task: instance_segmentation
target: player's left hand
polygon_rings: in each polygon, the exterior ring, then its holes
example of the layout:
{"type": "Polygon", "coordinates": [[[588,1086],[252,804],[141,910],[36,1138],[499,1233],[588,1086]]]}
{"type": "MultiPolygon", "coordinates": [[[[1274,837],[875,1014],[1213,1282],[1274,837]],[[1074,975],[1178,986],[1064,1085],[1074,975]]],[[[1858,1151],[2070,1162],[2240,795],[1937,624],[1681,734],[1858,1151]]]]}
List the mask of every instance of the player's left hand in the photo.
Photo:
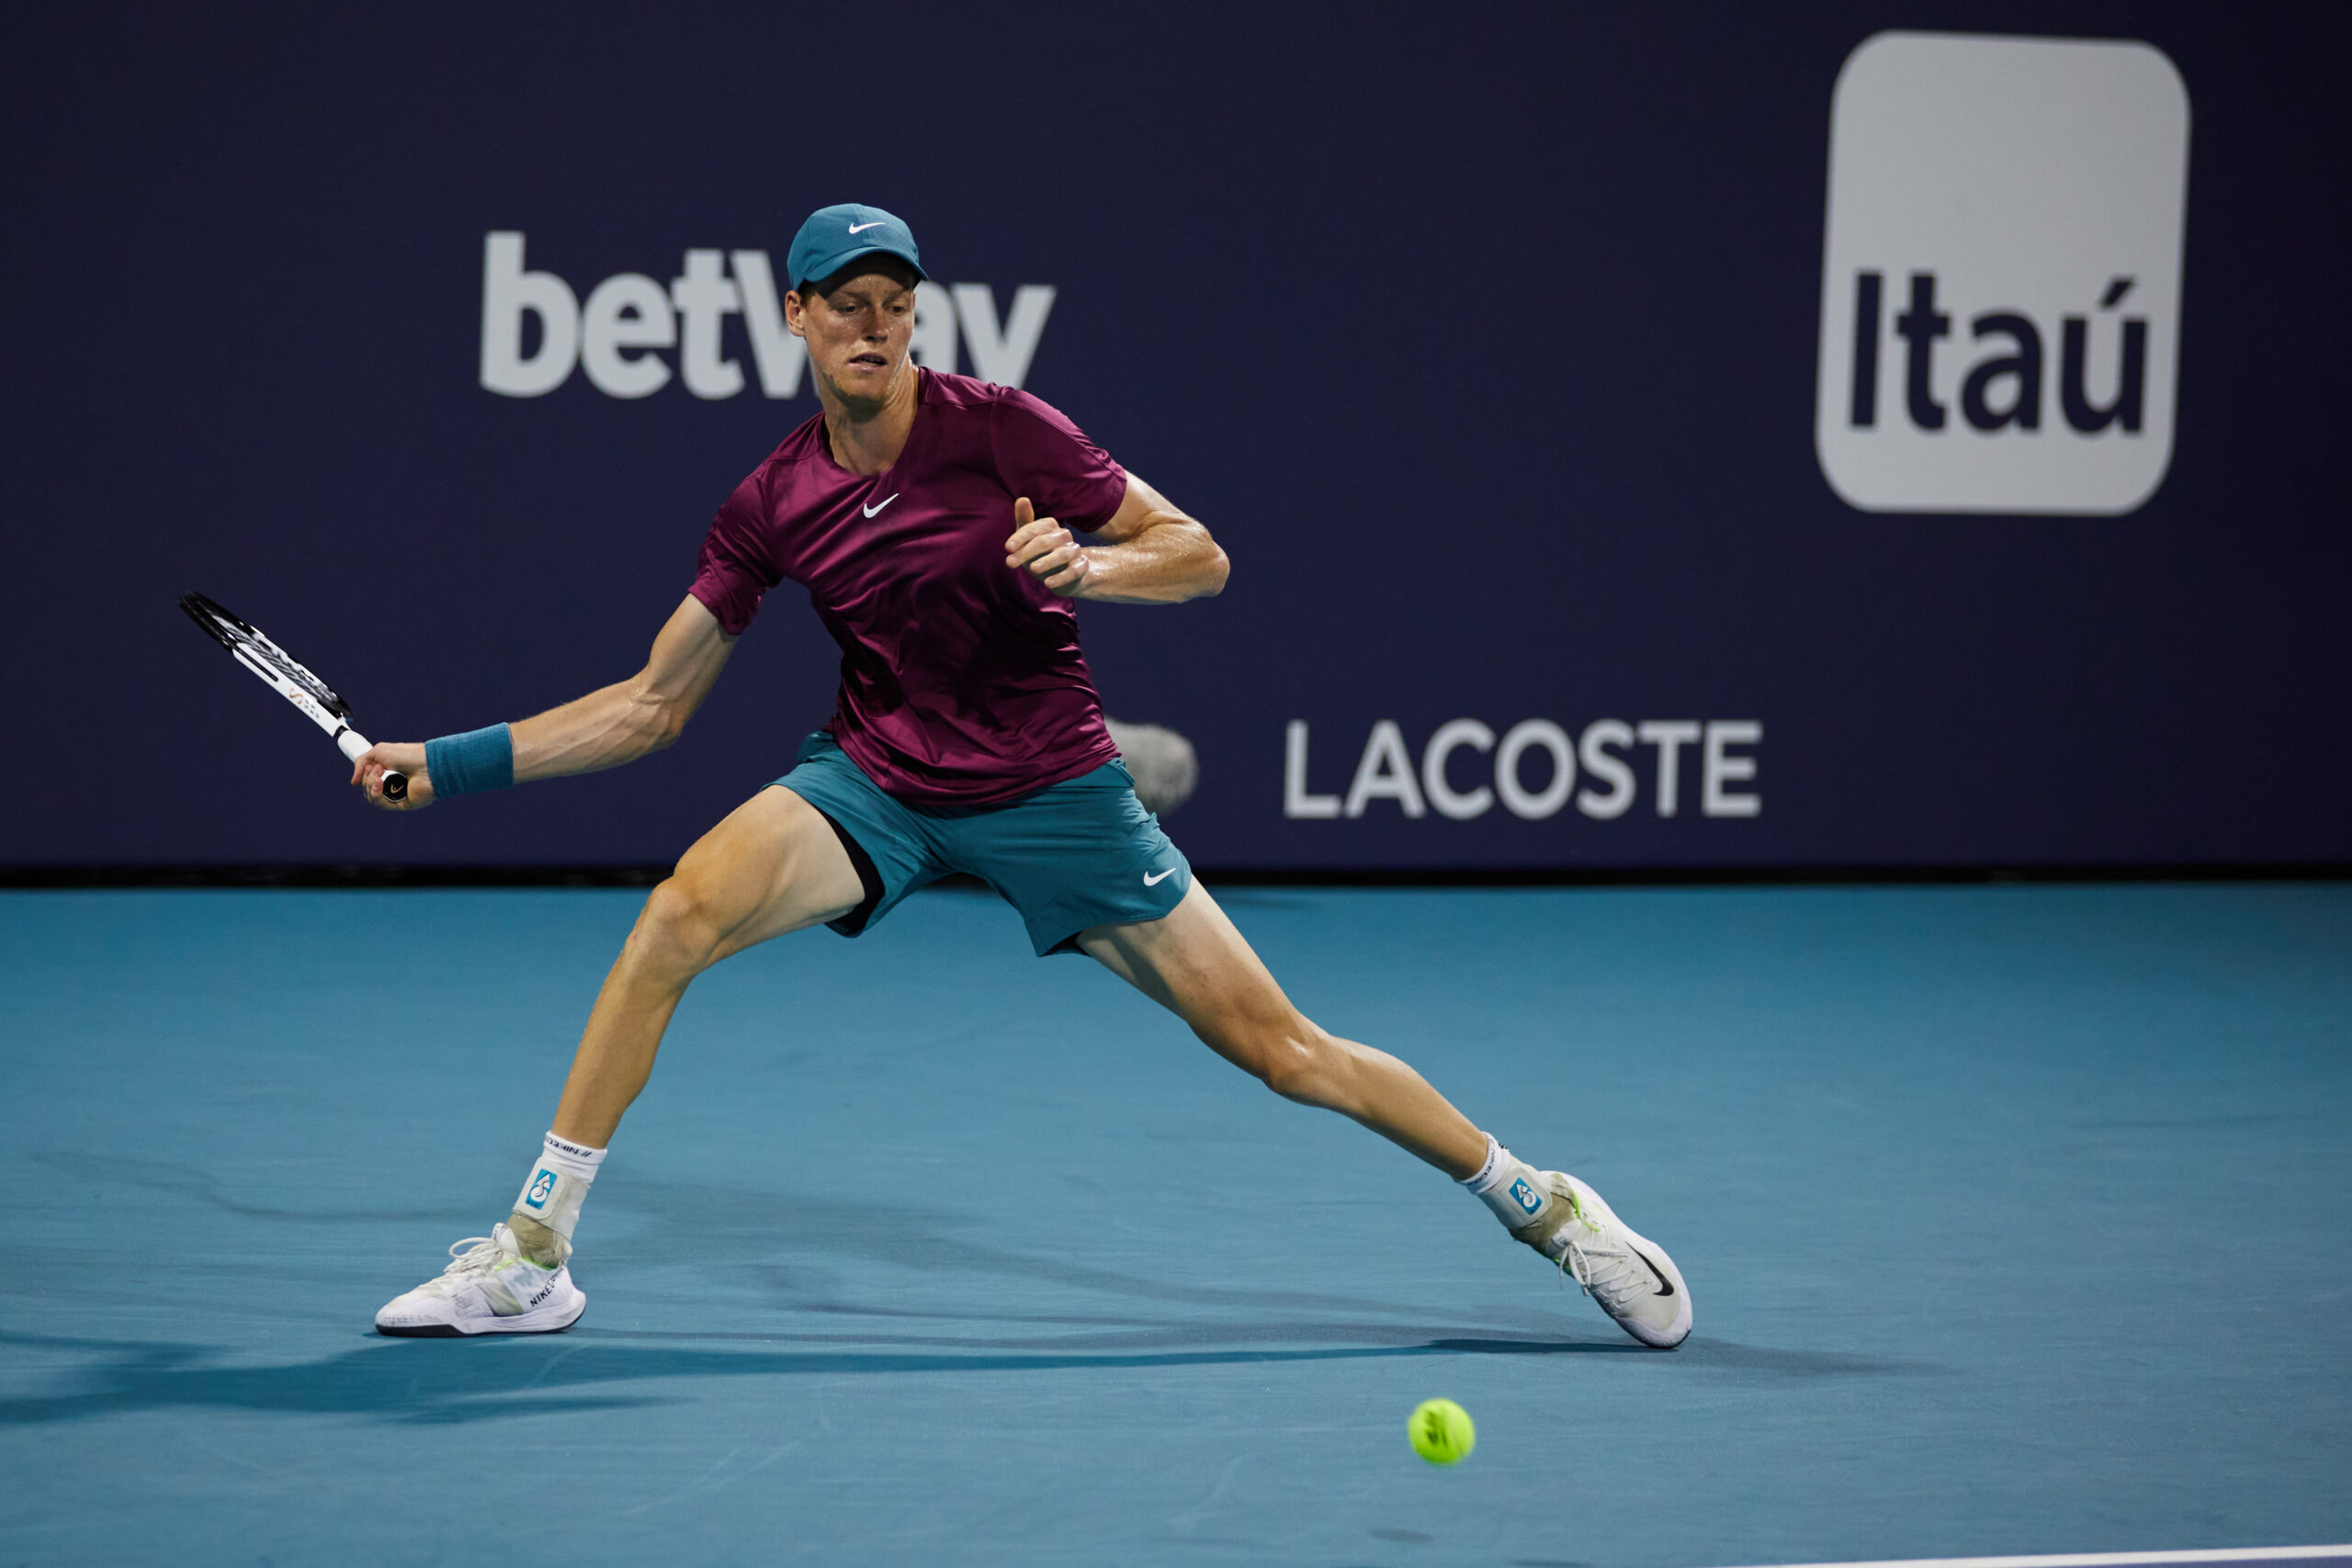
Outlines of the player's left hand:
{"type": "Polygon", "coordinates": [[[1008,568],[1028,571],[1057,596],[1080,597],[1091,570],[1091,557],[1086,548],[1077,544],[1072,534],[1051,518],[1036,518],[1029,498],[1017,498],[1014,513],[1016,529],[1006,543],[1008,568]]]}

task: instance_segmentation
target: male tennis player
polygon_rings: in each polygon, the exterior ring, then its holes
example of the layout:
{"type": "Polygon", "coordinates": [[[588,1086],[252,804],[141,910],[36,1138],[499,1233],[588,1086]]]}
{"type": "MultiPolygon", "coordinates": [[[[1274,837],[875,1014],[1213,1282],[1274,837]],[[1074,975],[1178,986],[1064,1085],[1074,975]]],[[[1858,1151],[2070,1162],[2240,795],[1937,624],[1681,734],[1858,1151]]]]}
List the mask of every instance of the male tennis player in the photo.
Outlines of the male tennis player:
{"type": "Polygon", "coordinates": [[[698,973],[746,947],[820,922],[854,938],[922,886],[955,871],[978,874],[1020,910],[1037,954],[1081,951],[1182,1018],[1207,1045],[1289,1100],[1345,1113],[1457,1179],[1645,1345],[1676,1347],[1691,1325],[1690,1294],[1668,1255],[1633,1232],[1581,1180],[1520,1162],[1396,1057],[1329,1034],[1297,1011],[1134,793],[1101,716],[1070,601],[1170,604],[1221,591],[1228,561],[1204,527],[1102,452],[1057,411],[1028,394],[909,363],[920,254],[907,225],[877,208],[842,204],[812,214],[789,247],[786,321],[806,344],[820,406],[727,500],[705,540],[695,579],[637,675],[532,718],[428,742],[375,745],[352,775],[376,806],[419,810],[437,797],[616,766],[673,743],[708,692],[767,590],[787,578],[805,586],[844,656],[834,716],[799,746],[796,765],[699,840],[651,895],[597,998],[543,1147],[505,1224],[456,1245],[445,1273],[382,1307],[376,1326],[396,1337],[537,1333],[568,1328],[586,1305],[566,1267],[582,1206],[624,1112],[645,1085],[670,1016],[698,973]],[[387,768],[409,775],[404,801],[382,796],[387,768]]]}

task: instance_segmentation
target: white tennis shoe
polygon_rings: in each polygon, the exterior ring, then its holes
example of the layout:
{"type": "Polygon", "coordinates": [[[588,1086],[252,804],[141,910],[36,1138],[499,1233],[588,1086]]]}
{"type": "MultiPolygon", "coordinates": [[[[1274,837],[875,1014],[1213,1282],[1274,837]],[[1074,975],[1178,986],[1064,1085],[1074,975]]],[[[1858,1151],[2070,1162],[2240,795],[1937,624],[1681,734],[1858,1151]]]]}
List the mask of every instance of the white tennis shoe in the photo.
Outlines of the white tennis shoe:
{"type": "Polygon", "coordinates": [[[1693,1320],[1690,1294],[1676,1266],[1665,1251],[1627,1227],[1587,1184],[1563,1172],[1543,1171],[1538,1175],[1548,1201],[1535,1220],[1512,1231],[1512,1235],[1560,1266],[1630,1335],[1652,1348],[1676,1348],[1690,1333],[1693,1320]]]}
{"type": "Polygon", "coordinates": [[[378,1333],[396,1337],[455,1337],[488,1334],[556,1333],[573,1325],[585,1309],[585,1295],[572,1282],[566,1266],[546,1269],[521,1255],[512,1230],[502,1222],[489,1237],[467,1237],[450,1247],[452,1260],[440,1276],[389,1302],[375,1316],[378,1333]]]}

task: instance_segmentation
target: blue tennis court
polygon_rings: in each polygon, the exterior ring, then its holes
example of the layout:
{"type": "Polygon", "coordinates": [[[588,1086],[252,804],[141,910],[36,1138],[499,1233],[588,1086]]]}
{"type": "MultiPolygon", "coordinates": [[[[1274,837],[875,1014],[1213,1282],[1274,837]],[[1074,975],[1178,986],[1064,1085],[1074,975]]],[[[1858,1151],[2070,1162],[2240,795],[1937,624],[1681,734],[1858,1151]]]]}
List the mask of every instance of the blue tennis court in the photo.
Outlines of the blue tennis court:
{"type": "Polygon", "coordinates": [[[576,1271],[591,1304],[573,1332],[530,1340],[383,1340],[370,1314],[501,1214],[545,1124],[580,1022],[641,895],[619,892],[91,892],[1,896],[0,1562],[1624,1564],[1631,1568],[2327,1543],[2352,1534],[2352,887],[2310,885],[1539,891],[1227,891],[1227,906],[1311,1016],[1405,1056],[1519,1152],[1583,1175],[1684,1268],[1698,1325],[1679,1353],[1641,1350],[1445,1182],[1354,1125],[1277,1101],[1087,961],[1030,959],[1013,912],[984,895],[925,894],[860,942],[805,932],[728,963],[695,986],[587,1208],[576,1271]],[[1441,1472],[1407,1448],[1406,1413],[1442,1393],[1477,1419],[1476,1454],[1441,1472]]]}

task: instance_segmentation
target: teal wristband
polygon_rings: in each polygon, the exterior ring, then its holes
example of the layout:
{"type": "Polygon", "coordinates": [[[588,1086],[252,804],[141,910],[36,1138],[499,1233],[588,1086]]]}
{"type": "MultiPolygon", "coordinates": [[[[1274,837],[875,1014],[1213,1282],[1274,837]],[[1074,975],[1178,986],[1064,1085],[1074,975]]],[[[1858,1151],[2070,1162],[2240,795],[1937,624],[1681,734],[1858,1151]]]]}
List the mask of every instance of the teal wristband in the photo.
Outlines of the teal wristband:
{"type": "Polygon", "coordinates": [[[501,723],[474,731],[435,739],[426,744],[426,768],[435,798],[510,787],[514,782],[511,729],[509,724],[501,723]]]}

